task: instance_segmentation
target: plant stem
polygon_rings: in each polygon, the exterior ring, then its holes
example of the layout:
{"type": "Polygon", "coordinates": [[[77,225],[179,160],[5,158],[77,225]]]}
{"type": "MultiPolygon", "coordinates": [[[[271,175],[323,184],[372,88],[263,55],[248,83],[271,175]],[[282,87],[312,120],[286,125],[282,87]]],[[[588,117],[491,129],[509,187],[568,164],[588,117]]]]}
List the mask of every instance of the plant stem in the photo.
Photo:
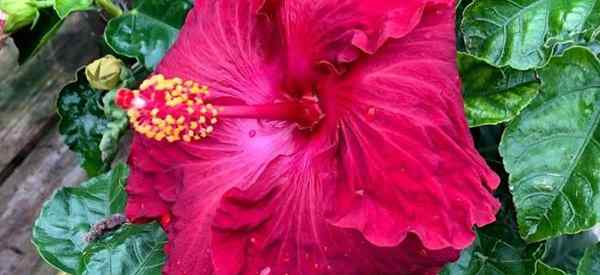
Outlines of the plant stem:
{"type": "Polygon", "coordinates": [[[96,0],[96,4],[104,10],[111,17],[116,17],[121,16],[123,12],[120,7],[119,7],[112,2],[112,0],[96,0]]]}

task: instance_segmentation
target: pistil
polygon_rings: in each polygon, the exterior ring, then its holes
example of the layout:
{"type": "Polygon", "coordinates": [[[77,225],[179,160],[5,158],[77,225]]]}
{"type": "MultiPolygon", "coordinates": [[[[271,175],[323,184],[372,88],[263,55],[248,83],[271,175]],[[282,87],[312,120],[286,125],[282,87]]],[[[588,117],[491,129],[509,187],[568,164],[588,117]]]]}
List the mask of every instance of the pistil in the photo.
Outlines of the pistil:
{"type": "Polygon", "coordinates": [[[295,122],[300,129],[310,129],[316,126],[324,116],[316,99],[311,97],[270,104],[250,105],[222,105],[216,106],[210,103],[208,88],[192,81],[184,81],[178,78],[168,79],[161,75],[155,75],[142,83],[139,90],[122,89],[118,92],[116,100],[118,105],[127,110],[130,121],[134,129],[148,138],[160,141],[165,140],[169,142],[183,141],[190,142],[208,137],[215,129],[215,124],[222,118],[255,119],[275,120],[295,122]]]}

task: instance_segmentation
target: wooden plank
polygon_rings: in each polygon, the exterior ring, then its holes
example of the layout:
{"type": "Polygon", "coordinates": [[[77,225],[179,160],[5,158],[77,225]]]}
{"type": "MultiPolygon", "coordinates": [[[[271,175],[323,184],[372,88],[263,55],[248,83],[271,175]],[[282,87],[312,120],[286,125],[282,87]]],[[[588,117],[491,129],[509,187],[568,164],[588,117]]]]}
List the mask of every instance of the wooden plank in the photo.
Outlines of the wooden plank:
{"type": "Polygon", "coordinates": [[[68,18],[57,37],[44,47],[39,54],[22,66],[16,66],[14,45],[9,41],[0,53],[0,68],[4,68],[0,74],[0,153],[0,185],[7,178],[44,134],[56,119],[55,103],[59,89],[72,78],[76,70],[99,55],[99,43],[100,35],[97,30],[101,29],[102,21],[99,16],[86,13],[79,13],[68,18]]]}
{"type": "Polygon", "coordinates": [[[0,220],[2,224],[0,228],[0,275],[56,274],[38,255],[31,243],[31,232],[33,223],[37,217],[44,201],[60,186],[70,186],[77,185],[86,178],[85,173],[78,165],[79,161],[63,142],[55,127],[41,141],[0,188],[0,220]]]}

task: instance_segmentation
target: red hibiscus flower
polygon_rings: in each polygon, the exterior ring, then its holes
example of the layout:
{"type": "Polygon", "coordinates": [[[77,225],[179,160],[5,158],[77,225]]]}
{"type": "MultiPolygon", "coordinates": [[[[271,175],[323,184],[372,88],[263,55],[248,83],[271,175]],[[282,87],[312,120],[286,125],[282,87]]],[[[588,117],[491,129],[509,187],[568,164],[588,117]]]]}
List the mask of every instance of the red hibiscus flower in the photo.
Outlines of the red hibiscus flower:
{"type": "Polygon", "coordinates": [[[500,182],[476,151],[465,120],[455,59],[454,4],[452,0],[281,0],[199,0],[189,15],[176,43],[158,67],[155,75],[135,91],[120,91],[118,103],[127,108],[136,132],[130,158],[131,174],[127,188],[129,196],[126,214],[134,222],[161,221],[169,236],[165,274],[290,274],[435,274],[474,240],[473,225],[481,226],[494,221],[499,204],[490,193],[500,182]]]}

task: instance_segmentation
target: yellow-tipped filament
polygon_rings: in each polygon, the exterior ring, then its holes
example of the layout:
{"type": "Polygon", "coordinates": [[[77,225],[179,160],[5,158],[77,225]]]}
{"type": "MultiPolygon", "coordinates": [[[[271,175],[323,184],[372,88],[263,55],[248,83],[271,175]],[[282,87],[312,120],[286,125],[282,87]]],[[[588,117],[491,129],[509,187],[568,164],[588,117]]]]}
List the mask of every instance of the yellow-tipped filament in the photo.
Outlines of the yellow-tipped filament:
{"type": "Polygon", "coordinates": [[[117,103],[127,110],[130,122],[135,130],[150,139],[172,142],[181,141],[189,142],[205,138],[214,130],[214,126],[218,121],[219,111],[212,104],[206,103],[206,98],[209,94],[208,88],[193,81],[184,81],[178,78],[167,79],[163,75],[157,74],[146,80],[140,85],[139,90],[133,90],[121,89],[117,98],[117,103]]]}

